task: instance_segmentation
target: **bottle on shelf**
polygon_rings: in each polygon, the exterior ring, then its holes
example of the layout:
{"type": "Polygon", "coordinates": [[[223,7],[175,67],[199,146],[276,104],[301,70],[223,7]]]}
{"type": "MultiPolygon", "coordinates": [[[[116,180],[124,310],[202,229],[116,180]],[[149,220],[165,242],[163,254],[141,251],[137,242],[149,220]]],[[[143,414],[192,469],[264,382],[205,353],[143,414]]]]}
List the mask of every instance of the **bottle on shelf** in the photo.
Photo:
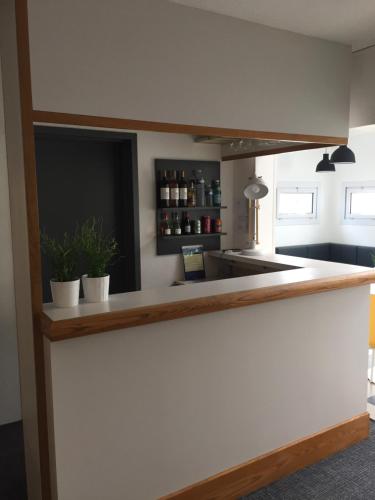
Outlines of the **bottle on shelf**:
{"type": "Polygon", "coordinates": [[[221,191],[220,180],[217,180],[213,181],[213,205],[216,207],[220,207],[221,205],[221,191]]]}
{"type": "Polygon", "coordinates": [[[198,170],[197,172],[196,189],[196,206],[200,207],[204,207],[205,205],[205,179],[204,181],[202,170],[198,170]]]}
{"type": "Polygon", "coordinates": [[[201,225],[201,221],[199,217],[195,219],[194,224],[194,234],[201,234],[202,232],[201,225]]]}
{"type": "Polygon", "coordinates": [[[202,231],[204,234],[208,234],[211,233],[211,217],[207,215],[206,216],[202,216],[202,231]]]}
{"type": "Polygon", "coordinates": [[[191,208],[197,207],[196,206],[196,187],[194,179],[190,179],[188,184],[187,193],[187,206],[191,208]]]}
{"type": "Polygon", "coordinates": [[[213,207],[213,190],[212,185],[211,185],[207,183],[206,185],[205,196],[205,205],[208,207],[213,207]]]}
{"type": "Polygon", "coordinates": [[[174,170],[173,169],[171,178],[169,182],[170,194],[170,207],[175,208],[179,207],[179,187],[176,176],[176,170],[174,170]]]}
{"type": "Polygon", "coordinates": [[[167,236],[171,235],[171,229],[169,221],[168,214],[165,212],[163,212],[162,215],[162,219],[160,223],[160,232],[161,236],[167,236]]]}
{"type": "Polygon", "coordinates": [[[178,213],[177,212],[172,215],[173,219],[173,234],[176,235],[181,235],[182,233],[180,221],[178,213]]]}
{"type": "Polygon", "coordinates": [[[188,185],[185,178],[185,174],[184,170],[182,170],[180,175],[179,182],[179,207],[183,207],[183,208],[188,206],[188,185]]]}
{"type": "Polygon", "coordinates": [[[183,233],[186,235],[190,235],[192,232],[192,227],[191,220],[188,213],[186,212],[184,213],[183,224],[183,233]]]}
{"type": "Polygon", "coordinates": [[[217,233],[221,233],[222,231],[222,221],[220,217],[216,217],[216,219],[214,221],[214,232],[217,233]]]}
{"type": "Polygon", "coordinates": [[[169,208],[170,204],[170,188],[167,176],[166,170],[165,170],[163,171],[162,172],[162,177],[159,183],[159,204],[160,208],[169,208]]]}

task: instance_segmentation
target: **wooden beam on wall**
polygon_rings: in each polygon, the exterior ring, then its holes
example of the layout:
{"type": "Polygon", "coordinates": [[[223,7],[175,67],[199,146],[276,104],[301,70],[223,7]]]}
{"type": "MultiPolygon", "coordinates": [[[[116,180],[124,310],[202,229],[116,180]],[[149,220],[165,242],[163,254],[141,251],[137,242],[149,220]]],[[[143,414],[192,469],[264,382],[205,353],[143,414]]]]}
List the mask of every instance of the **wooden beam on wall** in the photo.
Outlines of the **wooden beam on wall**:
{"type": "Polygon", "coordinates": [[[334,146],[331,144],[326,144],[309,143],[305,144],[301,144],[293,146],[287,146],[283,147],[271,148],[263,150],[253,151],[224,156],[222,157],[222,161],[230,161],[242,159],[258,157],[299,151],[306,150],[324,148],[334,146]]]}
{"type": "Polygon", "coordinates": [[[28,27],[28,17],[27,0],[15,0],[16,29],[21,120],[23,147],[24,173],[27,216],[27,225],[31,290],[31,298],[33,322],[34,350],[38,428],[40,467],[42,494],[43,500],[51,499],[50,476],[49,447],[48,440],[44,350],[40,322],[42,306],[41,260],[37,186],[35,152],[35,146],[33,124],[31,78],[28,27]]]}
{"type": "Polygon", "coordinates": [[[347,137],[339,137],[279,132],[244,130],[205,126],[136,120],[132,119],[63,113],[40,110],[34,110],[33,117],[35,123],[46,124],[53,124],[116,129],[137,130],[172,133],[177,133],[201,136],[213,136],[235,138],[243,138],[271,140],[283,140],[316,143],[322,144],[322,148],[327,144],[332,145],[347,144],[347,137]]]}

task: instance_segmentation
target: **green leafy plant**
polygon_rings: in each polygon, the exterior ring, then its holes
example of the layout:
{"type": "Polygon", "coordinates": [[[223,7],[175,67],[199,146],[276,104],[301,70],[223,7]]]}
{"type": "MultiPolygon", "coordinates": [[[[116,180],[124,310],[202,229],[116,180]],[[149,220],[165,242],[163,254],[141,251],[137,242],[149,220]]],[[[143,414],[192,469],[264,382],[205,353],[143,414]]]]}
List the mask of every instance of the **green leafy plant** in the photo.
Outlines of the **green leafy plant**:
{"type": "Polygon", "coordinates": [[[81,247],[87,268],[87,274],[89,278],[96,278],[106,276],[106,268],[112,259],[118,252],[118,244],[112,236],[105,235],[103,231],[103,224],[102,219],[97,220],[94,216],[83,223],[80,229],[80,234],[79,238],[81,247]]]}
{"type": "Polygon", "coordinates": [[[63,282],[72,281],[77,279],[77,262],[79,255],[79,247],[76,233],[72,236],[67,233],[64,234],[61,240],[56,239],[48,236],[44,231],[41,236],[41,246],[43,253],[47,256],[51,263],[52,271],[52,280],[59,282],[63,282]]]}

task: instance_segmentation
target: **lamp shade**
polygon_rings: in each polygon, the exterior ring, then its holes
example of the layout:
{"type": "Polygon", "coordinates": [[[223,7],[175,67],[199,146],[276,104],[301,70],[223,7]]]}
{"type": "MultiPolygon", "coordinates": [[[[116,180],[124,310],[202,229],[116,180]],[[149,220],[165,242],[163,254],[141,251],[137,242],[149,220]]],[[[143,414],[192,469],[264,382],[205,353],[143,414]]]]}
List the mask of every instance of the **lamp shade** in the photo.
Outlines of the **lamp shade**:
{"type": "Polygon", "coordinates": [[[341,145],[343,146],[340,146],[332,153],[331,158],[331,162],[337,164],[352,164],[356,162],[355,157],[355,156],[352,150],[347,147],[346,145],[341,145]]]}
{"type": "Polygon", "coordinates": [[[268,194],[268,190],[269,191],[267,186],[261,177],[253,177],[255,178],[251,178],[249,183],[245,188],[243,192],[245,197],[249,199],[260,199],[264,197],[268,194]]]}
{"type": "Polygon", "coordinates": [[[335,172],[335,166],[329,159],[329,155],[328,153],[324,153],[323,155],[323,159],[318,163],[316,168],[316,172],[335,172]]]}

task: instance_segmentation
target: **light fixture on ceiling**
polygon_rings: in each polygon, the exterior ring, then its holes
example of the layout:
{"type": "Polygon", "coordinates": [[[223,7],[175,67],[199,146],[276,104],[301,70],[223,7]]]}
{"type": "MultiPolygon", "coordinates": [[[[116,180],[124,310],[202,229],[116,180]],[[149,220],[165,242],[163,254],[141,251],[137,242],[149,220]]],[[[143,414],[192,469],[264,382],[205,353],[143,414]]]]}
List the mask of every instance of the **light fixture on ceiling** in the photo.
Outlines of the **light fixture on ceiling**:
{"type": "Polygon", "coordinates": [[[354,164],[356,161],[354,152],[345,145],[341,145],[332,153],[330,161],[335,164],[354,164]]]}
{"type": "Polygon", "coordinates": [[[318,163],[316,168],[316,172],[335,172],[335,165],[329,160],[329,156],[328,152],[323,154],[323,159],[318,163]]]}

